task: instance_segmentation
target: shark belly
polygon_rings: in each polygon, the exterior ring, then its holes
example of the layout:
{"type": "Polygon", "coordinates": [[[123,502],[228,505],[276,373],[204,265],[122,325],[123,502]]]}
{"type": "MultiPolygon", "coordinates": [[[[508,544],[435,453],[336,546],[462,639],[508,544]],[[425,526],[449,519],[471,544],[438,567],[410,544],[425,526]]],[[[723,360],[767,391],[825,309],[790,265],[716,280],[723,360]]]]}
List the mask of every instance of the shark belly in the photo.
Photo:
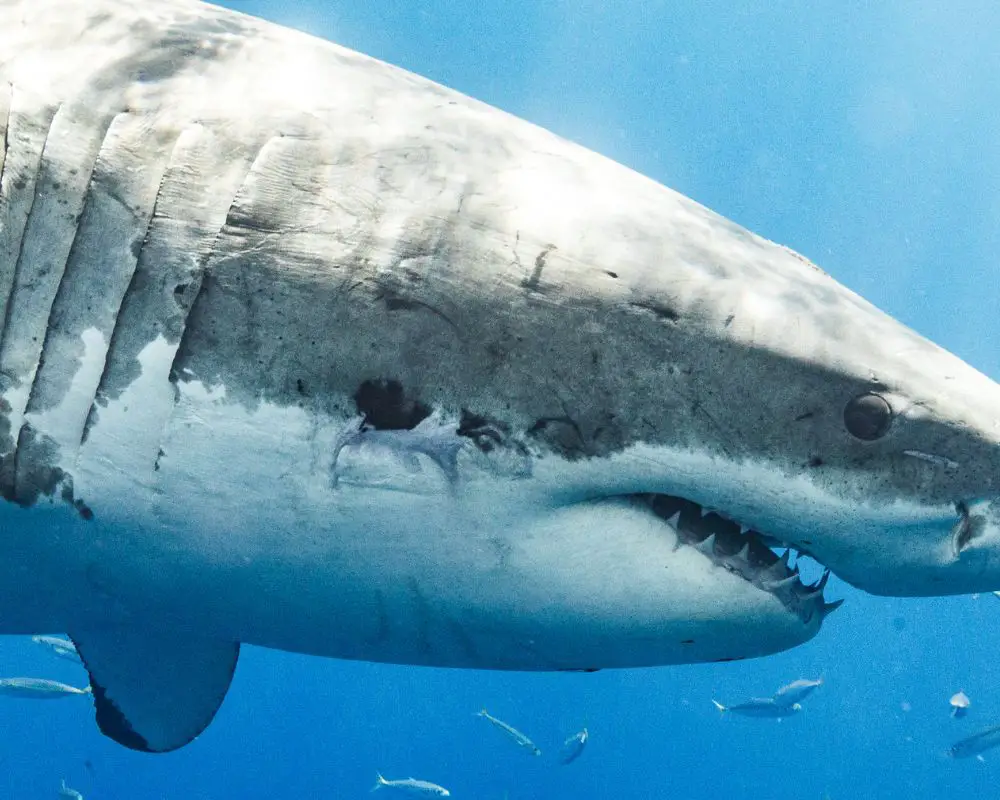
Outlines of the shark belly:
{"type": "Polygon", "coordinates": [[[680,547],[676,533],[662,521],[624,501],[555,504],[549,498],[565,463],[535,464],[533,476],[503,480],[480,465],[471,449],[459,453],[457,481],[424,455],[408,460],[391,441],[336,450],[346,420],[323,420],[303,410],[263,406],[250,412],[199,386],[182,384],[178,401],[161,436],[155,461],[142,470],[122,470],[113,448],[129,446],[139,435],[125,421],[143,398],[129,395],[104,407],[74,467],[74,493],[86,503],[87,518],[65,503],[7,513],[43,518],[62,557],[39,558],[60,602],[50,613],[54,628],[71,630],[157,624],[214,640],[241,642],[318,655],[439,666],[537,670],[572,670],[733,659],[782,649],[802,640],[803,628],[776,599],[719,570],[693,549],[680,547]],[[757,614],[760,627],[745,622],[757,614]]]}

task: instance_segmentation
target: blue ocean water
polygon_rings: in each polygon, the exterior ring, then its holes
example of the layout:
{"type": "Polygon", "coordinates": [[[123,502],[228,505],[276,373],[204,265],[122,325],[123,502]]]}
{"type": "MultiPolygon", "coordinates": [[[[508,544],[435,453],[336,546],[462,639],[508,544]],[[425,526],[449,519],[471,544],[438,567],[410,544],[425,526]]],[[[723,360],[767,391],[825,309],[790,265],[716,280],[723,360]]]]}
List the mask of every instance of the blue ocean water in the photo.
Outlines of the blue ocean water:
{"type": "MultiPolygon", "coordinates": [[[[707,0],[482,0],[379,0],[363,3],[329,0],[233,0],[226,5],[323,36],[417,72],[554,130],[689,195],[739,223],[810,257],[851,288],[993,377],[1000,380],[1000,88],[999,7],[991,2],[773,3],[707,0]]],[[[231,691],[214,724],[194,744],[176,753],[151,756],[128,752],[97,733],[89,701],[2,702],[6,746],[0,750],[0,796],[55,798],[61,777],[89,799],[366,797],[377,770],[391,778],[413,775],[448,786],[455,798],[527,800],[638,798],[935,798],[996,796],[1000,751],[984,762],[948,760],[943,753],[954,740],[1000,721],[1000,602],[992,596],[902,600],[870,597],[833,580],[828,596],[848,599],[814,641],[791,652],[752,662],[573,675],[531,675],[422,669],[323,660],[245,648],[231,691]],[[721,717],[711,703],[768,694],[790,679],[820,676],[825,680],[799,716],[781,721],[721,717]],[[484,707],[529,734],[544,751],[538,759],[516,748],[473,714],[484,707]],[[561,767],[554,757],[562,740],[586,724],[592,738],[578,762],[561,767]],[[950,719],[947,699],[961,688],[973,699],[967,719],[950,719]]],[[[84,685],[86,674],[22,638],[0,639],[0,673],[49,677],[84,685]]]]}

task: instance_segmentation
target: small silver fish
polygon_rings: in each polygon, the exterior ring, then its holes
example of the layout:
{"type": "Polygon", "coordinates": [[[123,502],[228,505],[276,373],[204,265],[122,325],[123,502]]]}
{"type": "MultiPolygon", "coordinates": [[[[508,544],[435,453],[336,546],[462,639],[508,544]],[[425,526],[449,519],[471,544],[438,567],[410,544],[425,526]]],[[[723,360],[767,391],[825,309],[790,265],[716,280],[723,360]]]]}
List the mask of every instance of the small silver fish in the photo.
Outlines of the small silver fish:
{"type": "Polygon", "coordinates": [[[566,739],[563,744],[563,748],[560,757],[560,762],[565,765],[569,764],[576,760],[582,753],[589,739],[589,733],[585,726],[582,730],[566,739]]]}
{"type": "Polygon", "coordinates": [[[73,695],[91,695],[91,689],[89,685],[82,689],[53,680],[32,678],[0,678],[0,695],[22,698],[35,699],[56,699],[73,695]]]}
{"type": "Polygon", "coordinates": [[[67,786],[66,781],[62,779],[59,794],[59,798],[66,798],[66,800],[84,800],[82,793],[67,786]]]}
{"type": "Polygon", "coordinates": [[[37,635],[31,637],[32,642],[42,645],[50,649],[56,656],[82,664],[82,661],[72,641],[59,637],[43,635],[37,635]]]}
{"type": "Polygon", "coordinates": [[[518,745],[526,749],[537,756],[541,755],[540,749],[525,735],[513,727],[489,714],[486,709],[482,709],[476,716],[484,718],[504,733],[518,745]]]}
{"type": "Polygon", "coordinates": [[[951,716],[954,718],[962,718],[967,715],[969,706],[971,705],[971,701],[964,691],[959,691],[950,698],[949,702],[952,709],[951,716]]]}
{"type": "Polygon", "coordinates": [[[801,702],[817,688],[823,684],[823,678],[816,679],[799,679],[779,688],[772,698],[776,703],[790,706],[801,702]]]}
{"type": "Polygon", "coordinates": [[[450,791],[442,786],[427,781],[411,778],[392,780],[388,780],[376,772],[376,783],[371,791],[376,791],[383,787],[398,790],[415,795],[426,796],[450,797],[450,791]]]}
{"type": "Polygon", "coordinates": [[[726,706],[713,699],[712,702],[721,713],[729,712],[744,716],[760,718],[775,718],[780,719],[794,714],[802,710],[802,706],[798,703],[787,704],[777,702],[772,698],[753,698],[746,702],[731,706],[726,706]]]}
{"type": "Polygon", "coordinates": [[[1000,745],[1000,726],[995,726],[955,742],[947,752],[950,757],[961,758],[975,757],[983,762],[982,753],[1000,745]]]}

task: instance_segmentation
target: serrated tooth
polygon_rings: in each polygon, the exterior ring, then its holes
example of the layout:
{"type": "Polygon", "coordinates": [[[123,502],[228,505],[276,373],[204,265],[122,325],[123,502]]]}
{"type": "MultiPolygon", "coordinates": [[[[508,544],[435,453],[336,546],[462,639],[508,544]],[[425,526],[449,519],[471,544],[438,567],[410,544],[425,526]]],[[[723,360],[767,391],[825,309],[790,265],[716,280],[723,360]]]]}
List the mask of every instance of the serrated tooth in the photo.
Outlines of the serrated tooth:
{"type": "Polygon", "coordinates": [[[740,522],[739,526],[741,535],[745,535],[752,531],[750,527],[740,522]]]}
{"type": "Polygon", "coordinates": [[[716,535],[714,533],[694,546],[697,550],[705,555],[713,557],[715,556],[715,550],[714,548],[716,539],[716,535]]]}
{"type": "Polygon", "coordinates": [[[779,557],[779,561],[783,569],[787,570],[789,565],[790,549],[786,549],[784,553],[779,557]]]}
{"type": "Polygon", "coordinates": [[[829,580],[831,574],[829,569],[825,569],[820,579],[812,588],[818,592],[822,592],[829,580]]]}
{"type": "Polygon", "coordinates": [[[778,580],[784,577],[786,573],[785,565],[778,561],[765,568],[762,572],[762,575],[769,579],[778,580]]]}
{"type": "Polygon", "coordinates": [[[792,575],[781,580],[766,582],[762,584],[765,588],[772,592],[776,592],[787,587],[794,586],[798,580],[798,575],[792,575]]]}
{"type": "Polygon", "coordinates": [[[739,552],[736,557],[749,564],[750,550],[750,546],[748,541],[739,552]]]}
{"type": "Polygon", "coordinates": [[[828,603],[824,603],[821,609],[820,609],[824,619],[843,604],[844,598],[828,603]]]}
{"type": "Polygon", "coordinates": [[[678,511],[666,520],[667,524],[671,526],[676,531],[680,531],[680,512],[678,511]]]}
{"type": "Polygon", "coordinates": [[[700,510],[701,516],[704,517],[708,515],[709,514],[713,513],[712,509],[709,508],[701,505],[700,510]]]}

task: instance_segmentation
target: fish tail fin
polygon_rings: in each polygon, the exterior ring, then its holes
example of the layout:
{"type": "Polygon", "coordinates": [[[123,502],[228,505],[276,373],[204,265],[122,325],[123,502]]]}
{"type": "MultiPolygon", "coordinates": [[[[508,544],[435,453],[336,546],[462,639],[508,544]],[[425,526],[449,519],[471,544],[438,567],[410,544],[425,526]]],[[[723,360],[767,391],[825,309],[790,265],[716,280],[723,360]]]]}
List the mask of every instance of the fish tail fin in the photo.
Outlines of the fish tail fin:
{"type": "Polygon", "coordinates": [[[89,684],[81,690],[85,693],[92,695],[93,693],[92,685],[90,684],[89,684]]]}
{"type": "Polygon", "coordinates": [[[714,699],[712,699],[712,702],[721,714],[723,714],[728,710],[725,706],[714,699]]]}
{"type": "Polygon", "coordinates": [[[376,775],[376,782],[370,791],[374,792],[387,784],[387,782],[381,774],[377,772],[376,775]]]}

